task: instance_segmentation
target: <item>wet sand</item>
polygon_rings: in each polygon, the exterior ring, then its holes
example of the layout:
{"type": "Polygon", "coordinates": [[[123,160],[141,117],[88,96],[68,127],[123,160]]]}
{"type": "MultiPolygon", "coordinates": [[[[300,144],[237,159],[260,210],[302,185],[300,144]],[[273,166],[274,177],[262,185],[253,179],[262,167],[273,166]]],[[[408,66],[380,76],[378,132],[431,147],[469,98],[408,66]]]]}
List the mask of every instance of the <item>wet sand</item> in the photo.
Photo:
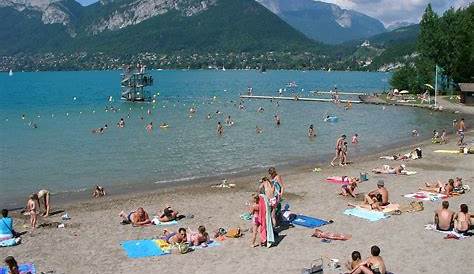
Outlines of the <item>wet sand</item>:
{"type": "MultiPolygon", "coordinates": [[[[474,249],[474,238],[461,240],[444,240],[444,234],[425,230],[424,225],[433,222],[433,211],[440,206],[440,202],[424,202],[424,212],[406,213],[376,222],[372,222],[342,214],[351,199],[338,196],[339,186],[325,182],[326,177],[343,175],[356,176],[360,173],[385,164],[396,165],[398,161],[380,160],[378,156],[392,154],[387,151],[380,154],[362,157],[347,167],[333,167],[319,165],[321,172],[313,172],[314,164],[280,170],[286,185],[285,199],[291,206],[293,212],[335,221],[321,230],[352,234],[352,239],[346,242],[334,241],[326,244],[311,236],[311,229],[296,226],[280,232],[281,240],[277,246],[270,248],[253,248],[249,247],[250,233],[246,232],[242,238],[225,240],[220,247],[199,250],[183,255],[171,255],[139,259],[128,259],[120,245],[121,241],[152,238],[160,236],[164,227],[152,226],[138,228],[120,224],[118,214],[121,210],[130,211],[142,206],[152,216],[169,204],[185,215],[193,214],[195,218],[185,218],[179,221],[179,225],[165,228],[172,230],[182,227],[196,229],[198,225],[204,225],[210,231],[223,227],[227,228],[239,226],[244,229],[250,227],[250,223],[240,219],[239,215],[246,211],[246,203],[255,189],[259,178],[266,175],[266,169],[259,173],[231,179],[237,187],[231,189],[211,188],[210,185],[220,183],[215,181],[187,186],[178,186],[138,193],[119,195],[58,205],[53,199],[53,211],[66,211],[73,218],[65,223],[67,228],[38,228],[35,232],[24,234],[21,246],[0,249],[0,257],[13,256],[20,262],[34,262],[39,272],[64,273],[279,273],[300,273],[301,269],[310,265],[312,261],[321,257],[348,261],[353,250],[359,250],[364,258],[368,256],[371,245],[378,244],[389,271],[396,273],[469,273],[474,267],[474,262],[469,254],[474,249]]],[[[437,149],[457,149],[453,135],[448,145],[434,145],[428,141],[421,144],[423,151],[423,159],[407,161],[407,168],[418,172],[411,176],[376,175],[369,172],[369,181],[360,184],[360,192],[365,193],[375,188],[378,179],[384,179],[392,203],[407,204],[412,200],[402,197],[403,194],[414,192],[428,180],[438,179],[443,180],[460,176],[466,184],[474,187],[474,155],[432,153],[437,149]]],[[[460,203],[467,203],[473,209],[473,191],[463,195],[449,199],[451,209],[458,211],[460,203]]],[[[12,211],[16,230],[23,231],[28,218],[12,211]]],[[[39,222],[61,222],[59,213],[47,218],[41,218],[39,222]]],[[[469,131],[465,139],[472,140],[474,133],[469,131]]],[[[345,269],[341,268],[328,273],[343,273],[345,269]]],[[[409,152],[408,147],[394,151],[409,152]]]]}

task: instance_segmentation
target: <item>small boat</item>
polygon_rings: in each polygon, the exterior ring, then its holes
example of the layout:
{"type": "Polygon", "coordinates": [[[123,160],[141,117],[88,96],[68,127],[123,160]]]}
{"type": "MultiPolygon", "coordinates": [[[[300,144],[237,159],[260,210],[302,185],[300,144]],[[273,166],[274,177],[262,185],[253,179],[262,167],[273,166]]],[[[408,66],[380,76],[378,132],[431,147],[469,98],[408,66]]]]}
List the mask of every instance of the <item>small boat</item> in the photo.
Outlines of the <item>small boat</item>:
{"type": "Polygon", "coordinates": [[[11,70],[10,68],[9,75],[9,76],[13,76],[12,68],[11,70]]]}
{"type": "Polygon", "coordinates": [[[323,120],[326,122],[337,122],[339,118],[336,116],[328,116],[323,120]]]}

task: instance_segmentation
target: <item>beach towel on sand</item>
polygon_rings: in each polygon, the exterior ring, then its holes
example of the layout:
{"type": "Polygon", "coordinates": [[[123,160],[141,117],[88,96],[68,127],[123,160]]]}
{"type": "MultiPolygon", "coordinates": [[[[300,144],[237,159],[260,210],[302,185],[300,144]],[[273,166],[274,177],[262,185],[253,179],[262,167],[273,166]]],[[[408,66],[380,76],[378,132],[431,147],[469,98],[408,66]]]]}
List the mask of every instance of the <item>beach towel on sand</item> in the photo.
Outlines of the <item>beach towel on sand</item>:
{"type": "Polygon", "coordinates": [[[159,220],[156,216],[151,222],[156,225],[159,226],[178,225],[177,224],[179,223],[175,220],[167,222],[163,222],[159,221],[159,220]]]}
{"type": "Polygon", "coordinates": [[[435,193],[424,191],[420,191],[413,193],[404,195],[404,197],[409,198],[411,198],[424,201],[435,201],[447,198],[449,196],[439,193],[435,193]]]}
{"type": "Polygon", "coordinates": [[[441,231],[436,229],[436,225],[434,224],[428,224],[426,225],[425,226],[425,230],[429,230],[445,234],[452,235],[453,235],[461,239],[466,238],[468,238],[469,237],[462,234],[458,233],[455,231],[441,231]]]}
{"type": "Polygon", "coordinates": [[[267,246],[270,246],[275,241],[274,239],[274,235],[271,217],[271,208],[270,203],[268,199],[264,194],[260,194],[259,197],[260,197],[259,202],[259,221],[261,225],[260,228],[260,234],[261,242],[267,242],[267,246]]]}
{"type": "Polygon", "coordinates": [[[298,225],[310,228],[314,228],[322,226],[328,224],[329,222],[324,220],[311,217],[303,215],[297,215],[295,219],[292,222],[292,224],[298,225]]]}
{"type": "Polygon", "coordinates": [[[458,154],[461,152],[458,150],[436,150],[433,152],[438,153],[443,153],[454,154],[458,154]]]}
{"type": "Polygon", "coordinates": [[[0,247],[9,247],[18,245],[20,242],[21,241],[20,238],[11,238],[13,239],[9,239],[1,241],[0,242],[0,247]]]}
{"type": "Polygon", "coordinates": [[[365,209],[357,207],[353,208],[345,209],[344,214],[354,216],[365,219],[371,221],[377,221],[389,217],[382,212],[365,209]]]}
{"type": "Polygon", "coordinates": [[[129,240],[131,241],[126,241],[121,244],[122,246],[125,250],[129,258],[138,258],[155,256],[159,256],[167,254],[160,248],[154,240],[129,240]]]}
{"type": "Polygon", "coordinates": [[[328,182],[338,184],[349,184],[349,177],[345,176],[330,176],[332,177],[327,177],[326,180],[328,182]]]}
{"type": "MultiPolygon", "coordinates": [[[[19,267],[19,272],[22,273],[26,273],[30,272],[31,274],[35,274],[36,272],[35,266],[31,263],[28,263],[24,264],[20,264],[19,267]]],[[[7,267],[0,267],[0,274],[5,274],[10,273],[7,267]]]]}

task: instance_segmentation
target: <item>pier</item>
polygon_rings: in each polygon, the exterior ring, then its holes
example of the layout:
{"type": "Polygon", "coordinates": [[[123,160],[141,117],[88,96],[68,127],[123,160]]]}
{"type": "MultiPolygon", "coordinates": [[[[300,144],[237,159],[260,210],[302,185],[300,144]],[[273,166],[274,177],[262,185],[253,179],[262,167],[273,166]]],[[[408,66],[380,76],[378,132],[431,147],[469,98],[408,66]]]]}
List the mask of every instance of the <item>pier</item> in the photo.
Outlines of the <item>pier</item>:
{"type": "Polygon", "coordinates": [[[361,96],[365,96],[369,94],[365,93],[349,92],[340,92],[338,91],[337,93],[335,92],[315,91],[308,91],[311,93],[317,95],[317,94],[332,95],[338,94],[339,95],[348,95],[361,96]]]}
{"type": "MultiPolygon", "coordinates": [[[[334,99],[312,98],[299,97],[293,96],[295,97],[277,96],[267,96],[247,95],[240,95],[241,100],[242,99],[257,99],[278,100],[282,100],[301,101],[322,102],[334,102],[334,99]]],[[[363,101],[359,100],[348,100],[340,99],[339,102],[346,103],[364,103],[363,101]]]]}

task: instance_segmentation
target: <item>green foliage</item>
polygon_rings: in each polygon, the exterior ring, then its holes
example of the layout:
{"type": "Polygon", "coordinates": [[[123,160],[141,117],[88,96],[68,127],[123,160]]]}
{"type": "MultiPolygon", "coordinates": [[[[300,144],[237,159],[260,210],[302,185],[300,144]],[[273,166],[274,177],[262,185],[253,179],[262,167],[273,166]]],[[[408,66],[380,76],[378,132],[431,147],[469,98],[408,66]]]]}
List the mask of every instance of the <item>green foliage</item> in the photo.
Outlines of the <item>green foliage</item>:
{"type": "Polygon", "coordinates": [[[414,67],[408,67],[400,69],[394,73],[391,83],[393,88],[397,88],[410,86],[413,92],[422,92],[425,88],[422,86],[426,83],[434,86],[435,72],[436,64],[444,69],[444,75],[447,79],[446,84],[452,81],[459,82],[474,82],[474,4],[471,5],[464,9],[457,10],[451,9],[447,10],[442,17],[438,17],[433,11],[430,4],[428,5],[420,23],[420,34],[417,41],[417,48],[418,56],[414,63],[414,67]],[[414,77],[408,73],[408,70],[416,76],[414,77]]]}

